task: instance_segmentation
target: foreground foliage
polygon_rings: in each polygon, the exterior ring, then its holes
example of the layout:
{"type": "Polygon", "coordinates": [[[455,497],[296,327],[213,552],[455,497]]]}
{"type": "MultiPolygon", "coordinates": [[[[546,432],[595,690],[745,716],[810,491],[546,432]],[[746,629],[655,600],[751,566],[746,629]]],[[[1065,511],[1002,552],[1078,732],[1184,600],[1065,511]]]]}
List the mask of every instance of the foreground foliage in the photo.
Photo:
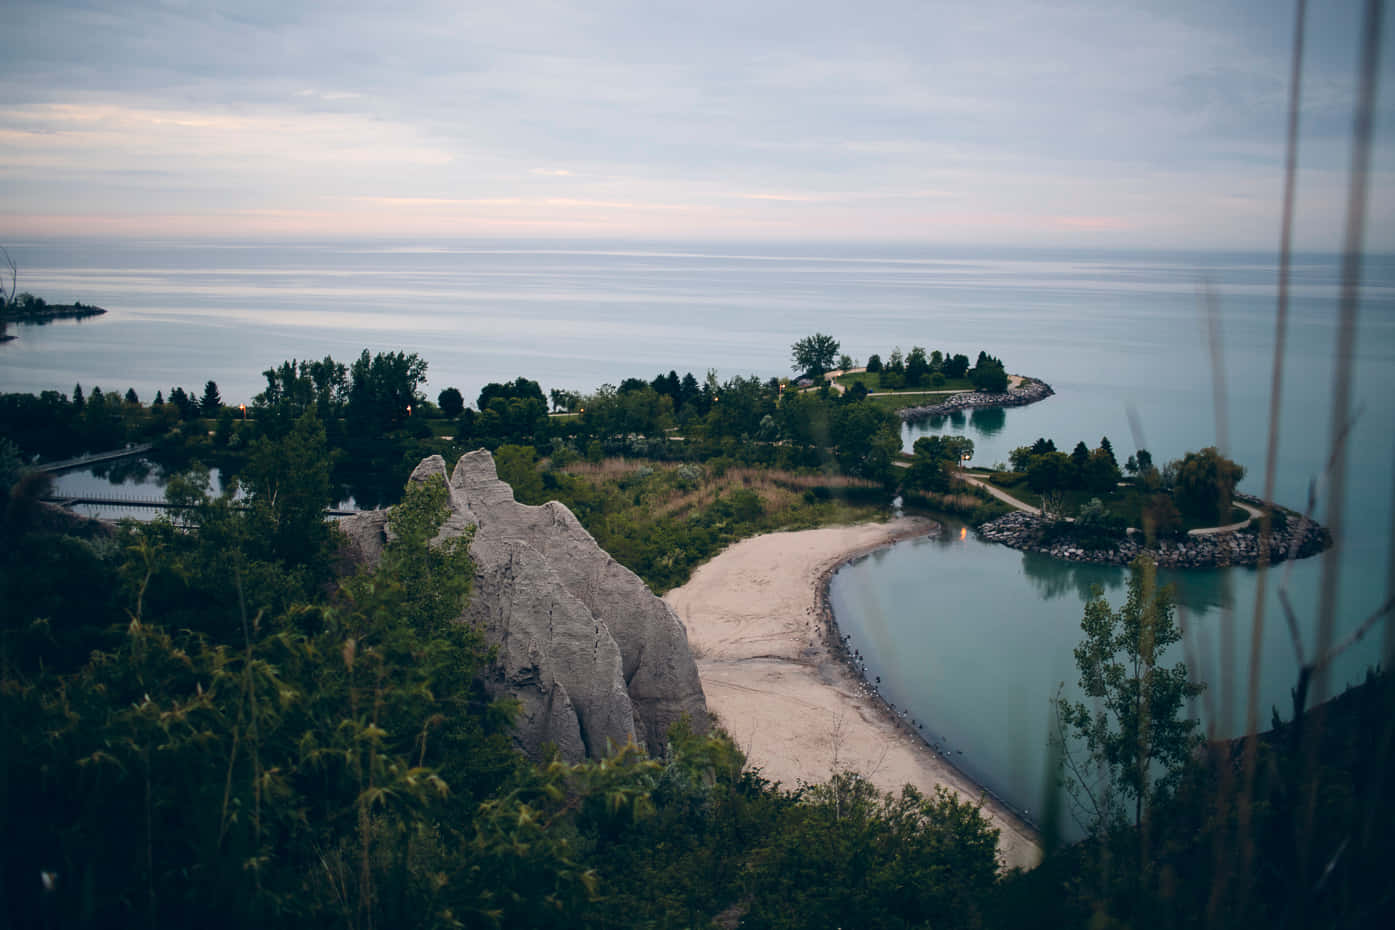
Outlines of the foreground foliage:
{"type": "Polygon", "coordinates": [[[392,542],[374,569],[335,570],[332,534],[312,514],[326,491],[323,428],[308,410],[281,440],[258,440],[245,509],[231,497],[209,498],[201,474],[174,483],[171,493],[190,507],[180,524],[127,525],[114,538],[86,540],[27,521],[21,499],[8,492],[0,574],[5,602],[0,712],[8,743],[3,762],[3,914],[0,925],[133,926],[539,927],[706,926],[723,914],[744,917],[746,926],[812,926],[839,915],[867,926],[973,925],[996,880],[995,837],[975,807],[945,796],[884,798],[858,776],[842,773],[828,785],[784,790],[752,774],[729,739],[677,727],[652,759],[631,745],[583,764],[523,759],[508,738],[511,705],[491,698],[480,682],[489,654],[478,631],[454,622],[471,587],[467,537],[429,546],[446,511],[440,480],[409,486],[391,519],[392,542]]]}

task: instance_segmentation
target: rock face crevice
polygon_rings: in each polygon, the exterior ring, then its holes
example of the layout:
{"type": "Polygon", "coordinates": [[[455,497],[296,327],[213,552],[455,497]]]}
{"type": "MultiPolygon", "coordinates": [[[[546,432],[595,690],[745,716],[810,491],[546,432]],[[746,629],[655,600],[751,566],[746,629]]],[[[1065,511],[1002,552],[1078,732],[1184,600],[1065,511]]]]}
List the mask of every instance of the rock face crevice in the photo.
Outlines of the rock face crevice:
{"type": "MultiPolygon", "coordinates": [[[[499,480],[491,454],[482,450],[464,455],[450,474],[440,455],[423,460],[410,477],[416,482],[437,475],[447,479],[450,512],[436,539],[457,537],[474,528],[470,551],[475,564],[474,592],[460,620],[478,624],[498,655],[485,680],[492,693],[514,697],[520,704],[515,736],[522,750],[537,757],[546,743],[555,745],[566,760],[600,755],[631,740],[653,751],[661,750],[667,729],[685,714],[699,731],[708,726],[705,698],[683,626],[669,606],[650,592],[639,578],[608,555],[565,506],[555,501],[534,507],[517,503],[508,484],[499,480]]],[[[340,522],[359,560],[376,563],[388,539],[386,511],[373,511],[340,522]]]]}

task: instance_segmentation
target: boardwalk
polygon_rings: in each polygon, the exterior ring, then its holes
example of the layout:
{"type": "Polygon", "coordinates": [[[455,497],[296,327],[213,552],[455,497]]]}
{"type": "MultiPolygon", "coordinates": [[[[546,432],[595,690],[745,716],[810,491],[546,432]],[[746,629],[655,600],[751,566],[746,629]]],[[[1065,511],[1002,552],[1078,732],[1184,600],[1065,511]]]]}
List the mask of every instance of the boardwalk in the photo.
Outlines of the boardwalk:
{"type": "MultiPolygon", "coordinates": [[[[196,505],[179,505],[171,504],[163,498],[137,496],[95,495],[70,495],[56,494],[42,498],[45,502],[68,508],[79,505],[126,507],[169,510],[182,510],[193,509],[196,505]]],[[[351,516],[361,511],[326,508],[326,516],[337,517],[351,516]]],[[[239,509],[245,509],[247,505],[240,503],[233,505],[239,509]]]]}
{"type": "Polygon", "coordinates": [[[59,461],[40,464],[34,467],[39,471],[49,473],[57,473],[83,467],[101,462],[110,461],[128,457],[140,455],[151,450],[153,446],[149,443],[126,447],[122,449],[90,454],[74,458],[59,461]]]}

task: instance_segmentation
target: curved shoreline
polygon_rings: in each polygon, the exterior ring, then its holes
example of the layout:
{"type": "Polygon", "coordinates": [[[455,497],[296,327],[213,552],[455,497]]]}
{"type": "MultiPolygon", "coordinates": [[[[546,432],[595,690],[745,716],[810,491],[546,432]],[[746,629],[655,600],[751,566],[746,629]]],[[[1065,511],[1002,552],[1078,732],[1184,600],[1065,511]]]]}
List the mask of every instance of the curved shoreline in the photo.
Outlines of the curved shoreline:
{"type": "Polygon", "coordinates": [[[911,731],[851,667],[842,651],[831,645],[839,640],[827,600],[827,581],[842,565],[901,541],[938,533],[940,526],[924,518],[905,517],[888,522],[768,534],[737,542],[697,569],[688,583],[664,596],[686,627],[710,709],[765,778],[788,784],[825,781],[836,770],[856,770],[884,792],[896,792],[909,783],[928,795],[941,785],[968,802],[983,800],[983,812],[999,833],[999,850],[1007,867],[1031,867],[1041,859],[1040,841],[1034,828],[940,755],[917,733],[911,731]]]}
{"type": "Polygon", "coordinates": [[[985,807],[999,818],[1015,823],[1029,832],[1035,842],[1040,844],[1040,835],[1037,825],[1020,814],[1002,797],[990,787],[978,781],[958,766],[947,756],[941,757],[924,735],[917,731],[905,717],[898,715],[876,686],[867,681],[853,656],[847,650],[846,641],[842,638],[829,595],[832,578],[842,569],[872,554],[909,539],[938,535],[944,528],[937,523],[929,533],[893,539],[881,545],[850,554],[847,558],[823,572],[818,583],[817,600],[824,627],[824,646],[841,662],[848,673],[861,681],[867,690],[867,699],[878,705],[885,717],[909,737],[923,744],[926,750],[979,790],[985,807]]]}

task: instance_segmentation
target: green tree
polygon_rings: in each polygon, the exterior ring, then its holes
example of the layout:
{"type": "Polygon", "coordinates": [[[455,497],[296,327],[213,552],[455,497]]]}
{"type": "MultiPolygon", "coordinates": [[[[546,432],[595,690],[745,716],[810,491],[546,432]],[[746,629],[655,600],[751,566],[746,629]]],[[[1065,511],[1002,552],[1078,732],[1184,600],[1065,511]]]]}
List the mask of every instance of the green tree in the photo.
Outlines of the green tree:
{"type": "Polygon", "coordinates": [[[350,428],[361,434],[371,435],[389,431],[401,425],[410,414],[410,409],[424,400],[418,391],[426,378],[427,363],[414,353],[379,353],[371,357],[365,348],[350,369],[347,410],[350,428]]]}
{"type": "Polygon", "coordinates": [[[949,435],[943,437],[942,442],[946,452],[956,467],[960,466],[964,460],[973,458],[975,450],[975,445],[972,439],[962,435],[949,435]]]}
{"type": "Polygon", "coordinates": [[[1090,702],[1071,702],[1058,695],[1055,701],[1060,739],[1066,766],[1065,783],[1078,815],[1090,829],[1101,832],[1133,822],[1142,823],[1154,803],[1166,802],[1201,741],[1198,720],[1184,716],[1184,704],[1205,688],[1191,681],[1184,662],[1168,667],[1160,664],[1168,649],[1181,638],[1174,616],[1174,596],[1170,587],[1158,587],[1154,562],[1142,555],[1131,564],[1125,605],[1116,612],[1096,585],[1082,617],[1083,641],[1074,649],[1081,690],[1090,702]],[[1083,758],[1073,751],[1073,744],[1084,745],[1083,758]]]}
{"type": "Polygon", "coordinates": [[[734,376],[721,386],[718,402],[714,403],[707,416],[708,435],[714,437],[749,438],[758,434],[763,417],[775,414],[778,389],[771,390],[769,384],[752,375],[748,377],[734,376]]]}
{"type": "Polygon", "coordinates": [[[913,461],[906,474],[905,485],[912,489],[941,492],[948,490],[950,471],[959,465],[963,455],[973,456],[973,443],[968,437],[935,435],[918,438],[913,447],[913,461]]]}
{"type": "Polygon", "coordinates": [[[548,393],[552,403],[553,412],[575,412],[580,405],[582,398],[578,393],[562,389],[554,388],[548,393]]]}
{"type": "Polygon", "coordinates": [[[200,405],[200,411],[203,416],[209,418],[215,417],[223,405],[217,384],[214,380],[209,380],[205,386],[200,405]]]}
{"type": "Polygon", "coordinates": [[[833,367],[840,348],[839,342],[831,336],[819,333],[815,333],[794,343],[791,350],[792,368],[796,373],[805,373],[811,377],[818,377],[833,367]]]}
{"type": "Polygon", "coordinates": [[[1245,474],[1243,467],[1220,454],[1215,447],[1207,447],[1198,452],[1189,452],[1180,460],[1174,463],[1175,473],[1173,495],[1182,514],[1216,523],[1228,522],[1235,487],[1245,474]]]}
{"type": "Polygon", "coordinates": [[[846,474],[891,483],[897,470],[893,464],[901,449],[899,417],[888,411],[866,403],[837,405],[833,408],[829,422],[830,436],[839,468],[846,474]]]}
{"type": "Polygon", "coordinates": [[[454,418],[459,416],[464,408],[463,396],[457,388],[447,387],[438,394],[438,405],[442,414],[447,417],[454,418]]]}
{"type": "Polygon", "coordinates": [[[868,357],[866,368],[868,373],[877,373],[881,372],[883,367],[882,360],[879,354],[873,354],[868,357]]]}
{"type": "Polygon", "coordinates": [[[334,532],[326,521],[325,510],[332,502],[330,478],[330,456],[324,428],[312,410],[307,410],[296,422],[291,432],[283,438],[262,437],[253,444],[243,477],[250,500],[248,526],[252,539],[265,546],[265,556],[293,565],[320,565],[332,542],[334,532]]]}
{"type": "Polygon", "coordinates": [[[1008,384],[1008,378],[1005,370],[1001,364],[981,363],[969,373],[971,382],[977,390],[987,393],[1001,393],[1007,390],[1008,384]]]}
{"type": "Polygon", "coordinates": [[[1108,494],[1114,490],[1121,476],[1116,462],[1111,453],[1101,448],[1091,452],[1083,471],[1082,487],[1096,494],[1108,494]]]}
{"type": "Polygon", "coordinates": [[[1042,493],[1066,488],[1071,483],[1072,465],[1070,457],[1058,451],[1051,451],[1030,456],[1027,472],[1027,481],[1029,488],[1038,493],[1042,493]]]}
{"type": "Polygon", "coordinates": [[[905,359],[905,371],[906,385],[912,387],[921,386],[928,381],[931,370],[930,362],[925,349],[915,345],[905,359]]]}
{"type": "Polygon", "coordinates": [[[982,925],[982,909],[996,881],[996,833],[975,804],[959,801],[942,786],[929,798],[907,785],[899,796],[883,795],[859,774],[837,773],[828,783],[803,789],[748,870],[755,892],[742,926],[765,928],[848,927],[870,928],[967,927],[982,925]]]}

